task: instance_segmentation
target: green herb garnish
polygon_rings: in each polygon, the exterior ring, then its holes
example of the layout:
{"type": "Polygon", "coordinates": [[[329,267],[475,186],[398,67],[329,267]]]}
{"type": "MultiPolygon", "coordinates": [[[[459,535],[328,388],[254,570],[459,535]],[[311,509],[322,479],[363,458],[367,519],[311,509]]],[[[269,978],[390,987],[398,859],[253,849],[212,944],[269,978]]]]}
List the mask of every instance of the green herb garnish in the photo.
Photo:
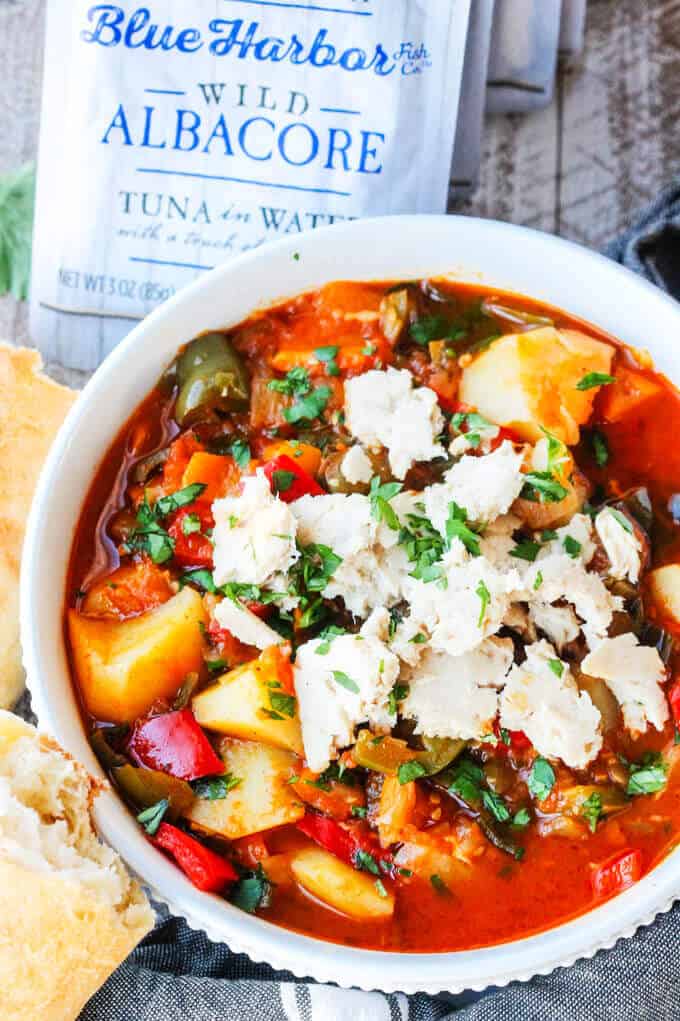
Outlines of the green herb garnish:
{"type": "Polygon", "coordinates": [[[576,384],[576,389],[580,391],[585,391],[599,386],[612,384],[616,381],[616,377],[608,374],[597,372],[590,372],[583,376],[576,384]]]}

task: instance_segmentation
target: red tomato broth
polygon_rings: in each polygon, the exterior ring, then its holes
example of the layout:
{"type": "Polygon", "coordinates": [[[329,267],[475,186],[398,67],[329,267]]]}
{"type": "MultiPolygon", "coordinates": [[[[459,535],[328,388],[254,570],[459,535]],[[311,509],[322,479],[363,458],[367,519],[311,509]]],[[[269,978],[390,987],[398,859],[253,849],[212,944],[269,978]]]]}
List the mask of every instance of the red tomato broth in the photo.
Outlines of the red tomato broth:
{"type": "MultiPolygon", "coordinates": [[[[672,769],[665,790],[632,800],[625,810],[579,840],[557,835],[542,836],[531,826],[518,838],[525,851],[523,861],[515,861],[489,844],[459,882],[440,892],[418,875],[384,883],[396,892],[396,910],[391,923],[354,922],[295,885],[276,887],[271,902],[257,911],[263,918],[290,929],[352,946],[413,952],[462,950],[492,945],[527,936],[584,914],[599,902],[590,884],[593,867],[629,847],[640,850],[644,875],[675,847],[680,829],[680,776],[672,769]]],[[[585,431],[574,456],[593,483],[606,483],[609,495],[640,485],[648,485],[657,515],[665,520],[667,528],[654,547],[654,563],[680,561],[680,541],[665,510],[669,497],[680,490],[680,453],[668,440],[680,426],[680,395],[669,382],[649,368],[635,370],[659,387],[658,393],[616,422],[607,422],[604,390],[598,398],[592,422],[605,435],[611,456],[605,470],[596,467],[585,431]]],[[[130,469],[140,458],[164,447],[179,431],[171,413],[173,395],[166,387],[154,390],[123,427],[98,468],[84,504],[72,548],[66,596],[67,607],[82,608],[83,593],[118,567],[120,558],[107,530],[114,516],[125,507],[130,469]]],[[[271,310],[260,312],[242,326],[234,346],[248,357],[252,373],[272,374],[268,365],[279,351],[311,352],[325,345],[363,347],[374,342],[377,355],[358,371],[381,365],[388,356],[375,320],[343,319],[337,307],[351,313],[377,309],[387,284],[334,284],[315,294],[300,296],[271,310]]],[[[521,310],[553,318],[557,327],[581,328],[591,336],[617,344],[600,329],[534,300],[473,285],[439,282],[440,288],[458,299],[464,309],[491,295],[521,310]]],[[[626,733],[616,737],[615,746],[631,760],[639,760],[646,750],[672,749],[668,758],[676,759],[671,721],[662,735],[651,731],[634,742],[626,733]]],[[[270,854],[299,840],[292,827],[286,826],[262,834],[270,854]]],[[[269,429],[248,433],[254,457],[272,440],[269,429]]],[[[619,364],[634,364],[629,352],[618,345],[612,374],[619,364]]],[[[680,670],[680,657],[676,652],[670,664],[669,676],[680,670]]],[[[82,711],[88,728],[93,723],[81,698],[82,711]]],[[[241,428],[247,429],[247,416],[234,415],[241,428]]],[[[206,434],[196,429],[201,443],[206,434]]]]}

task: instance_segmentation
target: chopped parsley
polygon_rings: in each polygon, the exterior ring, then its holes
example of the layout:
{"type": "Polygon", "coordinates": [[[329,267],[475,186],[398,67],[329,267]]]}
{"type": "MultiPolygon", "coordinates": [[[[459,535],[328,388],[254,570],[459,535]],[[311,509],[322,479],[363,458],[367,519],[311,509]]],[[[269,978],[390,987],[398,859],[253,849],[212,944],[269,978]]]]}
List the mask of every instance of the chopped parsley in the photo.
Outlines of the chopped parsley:
{"type": "Polygon", "coordinates": [[[305,396],[311,389],[311,383],[308,371],[304,367],[296,366],[287,372],[283,379],[273,379],[268,382],[268,389],[275,392],[281,393],[287,396],[305,396]]]}
{"type": "Polygon", "coordinates": [[[191,784],[195,795],[199,798],[212,801],[225,799],[228,793],[242,783],[242,778],[236,777],[228,771],[221,776],[202,778],[191,784]]]}
{"type": "Polygon", "coordinates": [[[521,828],[526,827],[530,822],[531,817],[529,811],[525,808],[520,808],[515,814],[512,820],[512,825],[521,828]]]}
{"type": "Polygon", "coordinates": [[[589,797],[582,802],[581,807],[581,813],[588,823],[590,829],[593,834],[596,830],[597,824],[603,812],[601,793],[597,792],[593,792],[589,797]]]}
{"type": "Polygon", "coordinates": [[[169,495],[159,498],[153,506],[148,501],[146,493],[137,513],[137,525],[124,544],[129,552],[136,551],[146,553],[155,564],[163,564],[174,556],[175,541],[161,524],[161,519],[194,502],[204,491],[206,487],[203,483],[195,483],[169,495]]]}
{"type": "Polygon", "coordinates": [[[172,494],[159,498],[153,509],[154,513],[163,517],[167,516],[181,508],[192,503],[202,495],[206,488],[206,485],[202,483],[194,483],[172,494]]]}
{"type": "Polygon", "coordinates": [[[248,442],[242,439],[238,439],[232,443],[230,449],[231,455],[238,466],[242,470],[247,468],[251,459],[251,451],[248,442]]]}
{"type": "Polygon", "coordinates": [[[569,454],[566,445],[560,440],[546,429],[542,427],[540,428],[547,440],[547,468],[550,472],[554,472],[560,465],[569,461],[569,454]]]}
{"type": "Polygon", "coordinates": [[[456,795],[468,804],[478,802],[481,797],[481,786],[484,781],[484,775],[482,769],[469,759],[464,759],[455,765],[452,775],[452,779],[448,789],[449,793],[456,795]]]}
{"type": "Polygon", "coordinates": [[[533,590],[537,592],[543,583],[543,576],[540,570],[536,573],[535,580],[533,586],[533,590]]]}
{"type": "Polygon", "coordinates": [[[435,340],[448,340],[454,343],[467,335],[467,331],[459,326],[450,322],[444,316],[429,316],[418,319],[411,324],[409,330],[411,339],[420,345],[424,346],[435,340]]]}
{"type": "Polygon", "coordinates": [[[634,796],[656,793],[665,787],[667,779],[667,768],[666,764],[660,755],[649,754],[638,764],[632,764],[627,789],[627,795],[634,796]]]}
{"type": "Polygon", "coordinates": [[[275,470],[272,474],[272,481],[273,489],[275,494],[284,493],[288,491],[291,487],[296,478],[296,474],[292,471],[280,470],[275,470]]]}
{"type": "Polygon", "coordinates": [[[317,655],[327,655],[330,650],[330,645],[334,638],[347,633],[344,628],[333,625],[329,625],[320,632],[319,636],[320,642],[315,651],[317,655]]]}
{"type": "Polygon", "coordinates": [[[270,706],[272,710],[281,717],[294,718],[296,710],[296,697],[281,691],[270,690],[269,695],[270,706]]]}
{"type": "Polygon", "coordinates": [[[556,479],[551,471],[534,471],[524,474],[524,483],[521,493],[522,497],[533,502],[559,502],[567,496],[568,490],[556,479]]]}
{"type": "Polygon", "coordinates": [[[446,894],[449,892],[448,888],[446,884],[437,873],[430,876],[430,881],[433,888],[438,894],[446,894]]]}
{"type": "Polygon", "coordinates": [[[553,530],[547,529],[542,531],[541,538],[541,542],[545,543],[556,540],[558,536],[557,532],[553,530]]]}
{"type": "Polygon", "coordinates": [[[558,659],[552,658],[548,660],[548,665],[550,669],[555,675],[556,677],[561,678],[564,672],[564,664],[558,659]]]}
{"type": "Polygon", "coordinates": [[[403,546],[409,560],[414,565],[410,575],[417,579],[428,582],[440,580],[442,574],[442,570],[438,563],[444,553],[445,547],[444,541],[440,534],[426,517],[411,514],[407,514],[406,519],[407,525],[400,530],[399,543],[403,546]]]}
{"type": "Polygon", "coordinates": [[[490,790],[484,790],[482,793],[482,802],[484,806],[497,821],[502,823],[510,820],[510,813],[500,795],[490,790]]]}
{"type": "Polygon", "coordinates": [[[470,528],[467,522],[467,511],[453,501],[449,504],[446,525],[446,535],[449,546],[453,538],[458,538],[473,556],[480,556],[480,535],[470,528]]]}
{"type": "Polygon", "coordinates": [[[165,798],[147,808],[137,815],[137,820],[142,826],[149,836],[155,836],[170,805],[169,799],[165,798]]]}
{"type": "Polygon", "coordinates": [[[528,777],[527,786],[532,797],[540,801],[544,800],[550,793],[555,783],[555,774],[553,768],[547,760],[541,757],[535,759],[528,777]]]}
{"type": "Polygon", "coordinates": [[[489,590],[483,580],[480,580],[476,589],[476,593],[480,600],[480,611],[477,626],[481,629],[491,597],[489,590]]]}
{"type": "Polygon", "coordinates": [[[373,874],[379,877],[380,873],[378,864],[373,855],[359,847],[355,852],[353,858],[353,862],[356,868],[373,874]]]}
{"type": "Polygon", "coordinates": [[[582,548],[581,543],[580,543],[570,535],[566,535],[563,540],[563,546],[568,555],[573,559],[577,558],[582,548]]]}
{"type": "Polygon", "coordinates": [[[347,690],[353,693],[358,694],[360,690],[358,684],[343,671],[333,670],[332,672],[334,681],[339,684],[347,690]]]}
{"type": "Polygon", "coordinates": [[[327,386],[320,386],[305,396],[299,398],[289,407],[283,409],[283,416],[288,423],[292,424],[302,421],[311,421],[319,417],[325,409],[331,394],[331,389],[327,386]]]}
{"type": "Polygon", "coordinates": [[[356,805],[352,805],[351,812],[352,817],[364,819],[367,817],[367,813],[368,811],[366,807],[354,804],[356,805]]]}
{"type": "Polygon", "coordinates": [[[379,895],[384,898],[388,898],[388,893],[386,889],[382,880],[379,878],[375,880],[375,887],[379,895]]]}
{"type": "Polygon", "coordinates": [[[591,435],[591,442],[593,454],[596,463],[599,467],[603,467],[608,463],[609,457],[609,450],[607,441],[604,435],[598,431],[593,431],[591,435]]]}
{"type": "Polygon", "coordinates": [[[402,785],[427,775],[427,769],[421,762],[415,759],[400,763],[397,773],[399,783],[402,785]]]}
{"type": "Polygon", "coordinates": [[[396,715],[398,710],[398,703],[406,698],[409,692],[409,685],[396,683],[389,694],[388,701],[388,710],[391,715],[396,715]]]}
{"type": "Polygon", "coordinates": [[[182,526],[181,526],[183,535],[187,536],[196,533],[200,533],[201,529],[201,521],[199,515],[195,513],[190,513],[185,516],[182,521],[182,526]]]}
{"type": "Polygon", "coordinates": [[[258,907],[266,906],[271,896],[271,884],[259,863],[257,869],[239,880],[232,889],[229,899],[232,904],[249,913],[254,913],[258,907]]]}
{"type": "Polygon", "coordinates": [[[400,528],[400,522],[389,501],[402,490],[404,484],[396,482],[381,484],[380,477],[376,475],[371,478],[369,496],[372,516],[379,522],[383,521],[391,529],[397,532],[400,528]]]}
{"type": "Polygon", "coordinates": [[[510,552],[510,556],[531,562],[535,561],[540,549],[540,544],[534,541],[526,541],[519,542],[510,552]]]}
{"type": "Polygon", "coordinates": [[[627,533],[632,534],[633,532],[633,526],[627,516],[617,509],[609,506],[608,510],[618,523],[627,533]]]}
{"type": "Polygon", "coordinates": [[[333,376],[337,376],[341,373],[336,360],[339,350],[339,346],[326,346],[314,349],[314,355],[318,361],[324,363],[328,375],[333,376]]]}
{"type": "Polygon", "coordinates": [[[593,388],[614,383],[617,377],[604,373],[596,372],[590,372],[583,376],[576,384],[576,389],[580,391],[586,391],[593,388]]]}
{"type": "Polygon", "coordinates": [[[451,425],[454,431],[459,434],[464,434],[469,444],[473,447],[477,447],[483,438],[493,438],[498,434],[499,428],[477,412],[457,412],[452,416],[451,425]]]}

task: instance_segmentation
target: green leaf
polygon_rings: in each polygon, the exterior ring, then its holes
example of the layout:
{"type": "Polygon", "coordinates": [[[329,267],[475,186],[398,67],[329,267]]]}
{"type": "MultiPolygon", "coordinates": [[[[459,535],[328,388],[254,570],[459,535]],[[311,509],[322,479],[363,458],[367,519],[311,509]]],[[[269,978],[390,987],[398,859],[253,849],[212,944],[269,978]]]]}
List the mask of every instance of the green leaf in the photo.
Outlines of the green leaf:
{"type": "Polygon", "coordinates": [[[169,799],[164,798],[137,815],[137,820],[143,827],[146,832],[149,836],[155,836],[170,805],[169,799]]]}
{"type": "Polygon", "coordinates": [[[505,804],[502,797],[493,791],[485,790],[482,794],[482,803],[489,813],[499,822],[503,823],[510,820],[510,813],[505,804]]]}
{"type": "Polygon", "coordinates": [[[582,802],[581,807],[581,813],[587,821],[590,829],[593,833],[596,831],[597,823],[602,814],[602,800],[600,792],[593,792],[589,797],[582,802]]]}
{"type": "Polygon", "coordinates": [[[199,515],[194,513],[190,513],[183,518],[182,523],[182,533],[186,536],[196,533],[200,533],[201,529],[201,521],[199,515]]]}
{"type": "Polygon", "coordinates": [[[291,396],[301,396],[309,393],[311,387],[311,383],[308,371],[303,367],[295,367],[287,373],[283,379],[273,379],[269,381],[268,386],[269,390],[291,396]]]}
{"type": "Polygon", "coordinates": [[[483,580],[480,580],[476,589],[476,593],[480,600],[480,612],[478,620],[478,627],[481,628],[486,614],[487,608],[491,598],[489,590],[483,580]]]}
{"type": "Polygon", "coordinates": [[[388,710],[391,715],[396,715],[398,710],[398,703],[406,698],[409,692],[409,685],[397,683],[389,693],[388,702],[388,710]]]}
{"type": "Polygon", "coordinates": [[[274,493],[283,493],[289,490],[296,478],[296,476],[294,472],[283,470],[275,470],[272,474],[272,480],[274,493]]]}
{"type": "Polygon", "coordinates": [[[317,655],[327,655],[330,650],[330,645],[334,638],[348,633],[346,629],[335,625],[330,625],[321,631],[318,637],[321,641],[315,650],[317,655]]]}
{"type": "Polygon", "coordinates": [[[380,872],[378,864],[373,855],[359,847],[355,852],[353,858],[353,862],[356,868],[379,876],[380,872]]]}
{"type": "Polygon", "coordinates": [[[539,801],[543,800],[550,794],[555,782],[555,774],[553,768],[546,759],[539,757],[534,760],[527,782],[527,786],[531,795],[539,801]]]}
{"type": "Polygon", "coordinates": [[[352,817],[364,819],[367,817],[368,810],[365,806],[361,806],[356,804],[352,805],[351,812],[352,817]]]}
{"type": "Polygon", "coordinates": [[[441,895],[450,893],[446,884],[438,874],[434,874],[430,876],[430,881],[433,888],[437,893],[441,895]]]}
{"type": "Polygon", "coordinates": [[[632,796],[651,794],[660,791],[666,786],[667,778],[666,774],[667,766],[660,757],[649,756],[644,759],[642,763],[632,766],[627,788],[627,793],[632,796]]]}
{"type": "Polygon", "coordinates": [[[416,759],[400,763],[397,774],[399,782],[402,785],[426,775],[427,771],[426,767],[416,759]]]}
{"type": "Polygon", "coordinates": [[[521,808],[516,813],[512,820],[512,825],[521,828],[525,827],[529,824],[531,819],[529,811],[525,808],[521,808]]]}
{"type": "Polygon", "coordinates": [[[360,689],[356,682],[343,671],[334,670],[332,671],[335,682],[339,684],[347,690],[358,695],[360,689]]]}
{"type": "Polygon", "coordinates": [[[554,473],[558,466],[568,461],[569,457],[568,449],[564,443],[546,429],[541,426],[541,430],[548,441],[547,462],[547,470],[554,473]]]}
{"type": "Polygon", "coordinates": [[[470,528],[467,522],[467,511],[452,501],[448,508],[448,515],[445,527],[447,538],[449,545],[454,537],[459,539],[470,553],[474,556],[480,556],[479,535],[470,528]]]}
{"type": "Polygon", "coordinates": [[[204,591],[214,594],[218,591],[213,578],[212,572],[205,568],[203,568],[184,573],[180,578],[180,586],[183,587],[187,584],[192,584],[204,591]]]}
{"type": "Polygon", "coordinates": [[[452,780],[448,788],[449,793],[457,795],[466,803],[473,804],[481,800],[481,786],[484,781],[484,775],[482,769],[469,759],[464,759],[455,765],[452,776],[452,780]]]}
{"type": "Polygon", "coordinates": [[[537,592],[543,583],[543,576],[541,571],[538,571],[536,574],[533,586],[533,590],[537,592]]]}
{"type": "Polygon", "coordinates": [[[292,406],[283,410],[283,416],[288,423],[292,424],[302,421],[311,421],[319,417],[325,409],[331,394],[331,389],[327,386],[320,386],[305,396],[299,397],[292,406]]]}
{"type": "Polygon", "coordinates": [[[400,530],[400,523],[396,514],[388,502],[403,489],[403,484],[394,482],[381,484],[379,476],[373,476],[370,483],[369,496],[372,516],[378,521],[384,521],[389,528],[395,531],[400,530]]]}
{"type": "Polygon", "coordinates": [[[192,787],[196,796],[202,799],[211,801],[225,799],[228,793],[242,783],[242,778],[236,777],[226,771],[223,775],[212,777],[202,778],[192,783],[192,787]]]}
{"type": "Polygon", "coordinates": [[[609,512],[621,527],[629,534],[633,534],[633,528],[632,524],[625,514],[613,507],[608,507],[609,512]]]}
{"type": "Polygon", "coordinates": [[[582,548],[581,543],[580,543],[570,535],[566,535],[563,540],[563,546],[568,555],[573,559],[577,558],[582,548]]]}
{"type": "Polygon", "coordinates": [[[271,708],[276,712],[286,717],[291,718],[295,717],[296,707],[296,700],[295,696],[281,692],[271,691],[269,696],[271,708]]]}
{"type": "Polygon", "coordinates": [[[469,441],[471,441],[471,436],[476,434],[479,440],[486,435],[491,435],[495,436],[498,432],[499,427],[477,412],[457,412],[452,416],[451,425],[455,432],[459,434],[465,434],[469,441]],[[466,426],[465,430],[461,427],[466,426]]]}
{"type": "Polygon", "coordinates": [[[585,391],[599,386],[612,384],[616,381],[616,377],[603,373],[596,372],[586,373],[576,384],[576,389],[580,391],[585,391]]]}
{"type": "Polygon", "coordinates": [[[23,168],[0,178],[0,296],[9,292],[18,300],[24,300],[28,297],[31,273],[31,254],[35,185],[35,164],[27,164],[23,168]]]}
{"type": "Polygon", "coordinates": [[[411,324],[409,329],[410,337],[418,344],[423,346],[434,340],[449,340],[455,342],[464,338],[468,332],[458,325],[450,322],[443,316],[430,316],[420,318],[411,324]]]}
{"type": "Polygon", "coordinates": [[[194,483],[172,494],[159,498],[154,507],[154,511],[159,515],[163,517],[167,516],[181,508],[192,503],[202,495],[206,488],[206,485],[202,483],[194,483]]]}
{"type": "Polygon", "coordinates": [[[548,665],[551,671],[559,678],[563,677],[564,669],[564,664],[558,659],[548,659],[548,665]]]}
{"type": "Polygon", "coordinates": [[[524,474],[524,483],[521,493],[522,497],[533,502],[559,502],[567,496],[568,490],[548,471],[535,471],[524,474]]]}
{"type": "Polygon", "coordinates": [[[388,897],[388,894],[383,882],[380,878],[375,880],[375,887],[379,895],[384,898],[388,897]]]}
{"type": "Polygon", "coordinates": [[[249,913],[254,913],[258,907],[266,906],[271,895],[271,885],[260,864],[257,870],[250,875],[243,878],[233,886],[229,900],[232,904],[249,913]]]}
{"type": "Polygon", "coordinates": [[[340,371],[335,359],[339,351],[339,346],[326,346],[315,349],[314,354],[319,361],[325,364],[327,374],[333,376],[338,376],[340,371]]]}
{"type": "Polygon", "coordinates": [[[606,438],[600,431],[594,431],[591,435],[591,439],[593,454],[597,465],[601,467],[605,466],[608,462],[609,458],[609,450],[606,438]]]}
{"type": "Polygon", "coordinates": [[[534,541],[523,541],[515,546],[510,552],[510,556],[531,562],[534,562],[540,550],[540,544],[534,541]]]}
{"type": "Polygon", "coordinates": [[[241,439],[234,441],[230,448],[231,454],[239,468],[243,470],[247,468],[251,460],[251,450],[248,442],[241,439]]]}

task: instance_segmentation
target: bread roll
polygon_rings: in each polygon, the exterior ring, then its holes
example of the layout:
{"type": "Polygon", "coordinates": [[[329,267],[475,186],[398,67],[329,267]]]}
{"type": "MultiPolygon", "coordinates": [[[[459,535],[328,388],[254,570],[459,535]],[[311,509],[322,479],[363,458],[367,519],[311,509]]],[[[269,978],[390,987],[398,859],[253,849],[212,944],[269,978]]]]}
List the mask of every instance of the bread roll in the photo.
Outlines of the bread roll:
{"type": "Polygon", "coordinates": [[[153,925],[153,914],[139,885],[130,878],[117,854],[98,840],[91,823],[90,806],[101,785],[48,738],[9,713],[0,711],[0,1018],[4,1021],[75,1021],[83,1006],[153,925]]]}
{"type": "Polygon", "coordinates": [[[19,568],[26,521],[38,476],[49,447],[76,395],[73,391],[52,381],[41,373],[42,359],[36,351],[0,343],[0,493],[2,497],[0,504],[0,708],[12,707],[23,690],[24,682],[19,643],[18,598],[19,568]]]}

